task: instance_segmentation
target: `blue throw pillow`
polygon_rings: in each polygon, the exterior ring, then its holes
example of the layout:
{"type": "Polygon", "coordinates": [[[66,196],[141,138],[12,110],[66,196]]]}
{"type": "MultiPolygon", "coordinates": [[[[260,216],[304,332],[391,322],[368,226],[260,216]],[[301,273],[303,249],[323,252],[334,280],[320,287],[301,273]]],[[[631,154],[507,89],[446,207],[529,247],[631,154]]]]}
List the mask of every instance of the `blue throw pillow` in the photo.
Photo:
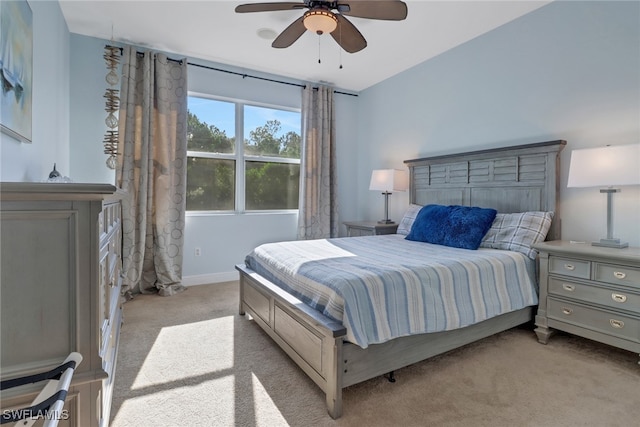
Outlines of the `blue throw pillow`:
{"type": "Polygon", "coordinates": [[[426,205],[420,210],[406,239],[460,248],[477,250],[484,236],[490,228],[497,214],[495,209],[453,205],[449,206],[437,205],[426,205]]]}

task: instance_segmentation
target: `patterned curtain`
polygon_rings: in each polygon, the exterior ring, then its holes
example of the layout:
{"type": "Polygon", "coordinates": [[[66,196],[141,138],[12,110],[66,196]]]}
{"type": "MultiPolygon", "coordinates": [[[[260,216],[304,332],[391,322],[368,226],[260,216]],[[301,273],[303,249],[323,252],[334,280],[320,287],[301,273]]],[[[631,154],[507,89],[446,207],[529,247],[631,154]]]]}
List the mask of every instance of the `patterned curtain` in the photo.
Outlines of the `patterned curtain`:
{"type": "Polygon", "coordinates": [[[335,141],[335,116],[333,96],[333,89],[323,86],[316,89],[308,86],[303,90],[302,105],[303,141],[298,229],[298,239],[313,239],[333,237],[338,237],[337,201],[336,158],[335,141]]]}
{"type": "Polygon", "coordinates": [[[128,46],[124,49],[120,108],[119,117],[119,146],[122,153],[118,156],[117,185],[128,192],[123,204],[123,269],[125,273],[124,291],[128,297],[135,293],[158,293],[163,296],[172,295],[185,289],[181,283],[185,221],[187,118],[187,61],[170,60],[163,54],[148,52],[139,55],[135,48],[128,46]]]}

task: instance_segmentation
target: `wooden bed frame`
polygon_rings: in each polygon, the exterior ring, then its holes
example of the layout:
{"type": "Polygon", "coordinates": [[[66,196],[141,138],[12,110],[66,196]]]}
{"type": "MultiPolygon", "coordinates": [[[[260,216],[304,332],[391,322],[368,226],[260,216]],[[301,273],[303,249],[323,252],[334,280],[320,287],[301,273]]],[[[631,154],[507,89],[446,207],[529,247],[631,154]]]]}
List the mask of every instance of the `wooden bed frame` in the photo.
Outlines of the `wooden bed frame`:
{"type": "MultiPolygon", "coordinates": [[[[257,324],[281,347],[326,394],[326,402],[330,416],[335,419],[342,415],[342,388],[376,377],[533,320],[534,306],[498,316],[458,330],[402,337],[380,344],[370,345],[366,350],[345,340],[346,329],[340,324],[326,317],[240,263],[236,268],[240,273],[240,314],[249,313],[257,324]]],[[[422,205],[432,203],[492,207],[503,213],[531,211],[555,211],[555,218],[547,239],[560,239],[559,208],[559,154],[567,142],[559,140],[518,146],[431,157],[404,161],[410,172],[410,202],[422,205]]]]}

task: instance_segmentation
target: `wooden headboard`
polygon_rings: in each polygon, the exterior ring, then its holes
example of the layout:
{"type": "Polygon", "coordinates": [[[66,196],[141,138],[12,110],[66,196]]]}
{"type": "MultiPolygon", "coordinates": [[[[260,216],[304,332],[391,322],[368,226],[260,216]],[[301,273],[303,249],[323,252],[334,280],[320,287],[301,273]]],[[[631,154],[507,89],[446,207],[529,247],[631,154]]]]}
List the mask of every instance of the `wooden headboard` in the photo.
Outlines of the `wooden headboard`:
{"type": "Polygon", "coordinates": [[[509,213],[531,211],[555,211],[554,220],[547,236],[548,240],[560,239],[560,215],[559,192],[560,164],[559,154],[566,144],[565,140],[557,140],[530,144],[423,158],[404,161],[410,172],[410,202],[419,205],[433,204],[490,207],[495,209],[500,213],[509,213]]]}

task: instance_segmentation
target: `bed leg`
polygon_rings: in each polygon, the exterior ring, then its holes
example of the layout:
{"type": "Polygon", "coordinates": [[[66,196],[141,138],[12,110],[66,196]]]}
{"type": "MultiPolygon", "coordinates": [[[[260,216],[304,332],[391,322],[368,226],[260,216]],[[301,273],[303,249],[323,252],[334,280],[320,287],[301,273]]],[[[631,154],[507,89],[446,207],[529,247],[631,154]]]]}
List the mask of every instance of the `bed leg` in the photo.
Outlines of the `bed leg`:
{"type": "Polygon", "coordinates": [[[245,315],[244,306],[243,308],[244,291],[245,282],[244,284],[244,278],[241,273],[240,275],[239,282],[239,314],[241,315],[245,315]]]}
{"type": "Polygon", "coordinates": [[[328,412],[332,419],[337,419],[341,417],[343,412],[342,405],[342,390],[340,389],[336,392],[336,396],[333,396],[333,393],[326,393],[326,401],[328,412]]]}
{"type": "Polygon", "coordinates": [[[396,376],[395,371],[392,371],[387,374],[387,379],[388,379],[390,383],[392,383],[396,382],[396,376]]]}
{"type": "Polygon", "coordinates": [[[387,377],[388,381],[392,383],[395,383],[396,381],[394,373],[394,371],[392,371],[388,373],[386,377],[387,377]]]}
{"type": "Polygon", "coordinates": [[[342,382],[343,374],[346,369],[344,365],[347,361],[343,359],[343,337],[335,337],[337,338],[327,340],[328,346],[324,348],[328,351],[329,361],[328,365],[330,369],[326,378],[326,403],[328,412],[332,419],[336,419],[342,416],[343,409],[342,400],[342,382]]]}

